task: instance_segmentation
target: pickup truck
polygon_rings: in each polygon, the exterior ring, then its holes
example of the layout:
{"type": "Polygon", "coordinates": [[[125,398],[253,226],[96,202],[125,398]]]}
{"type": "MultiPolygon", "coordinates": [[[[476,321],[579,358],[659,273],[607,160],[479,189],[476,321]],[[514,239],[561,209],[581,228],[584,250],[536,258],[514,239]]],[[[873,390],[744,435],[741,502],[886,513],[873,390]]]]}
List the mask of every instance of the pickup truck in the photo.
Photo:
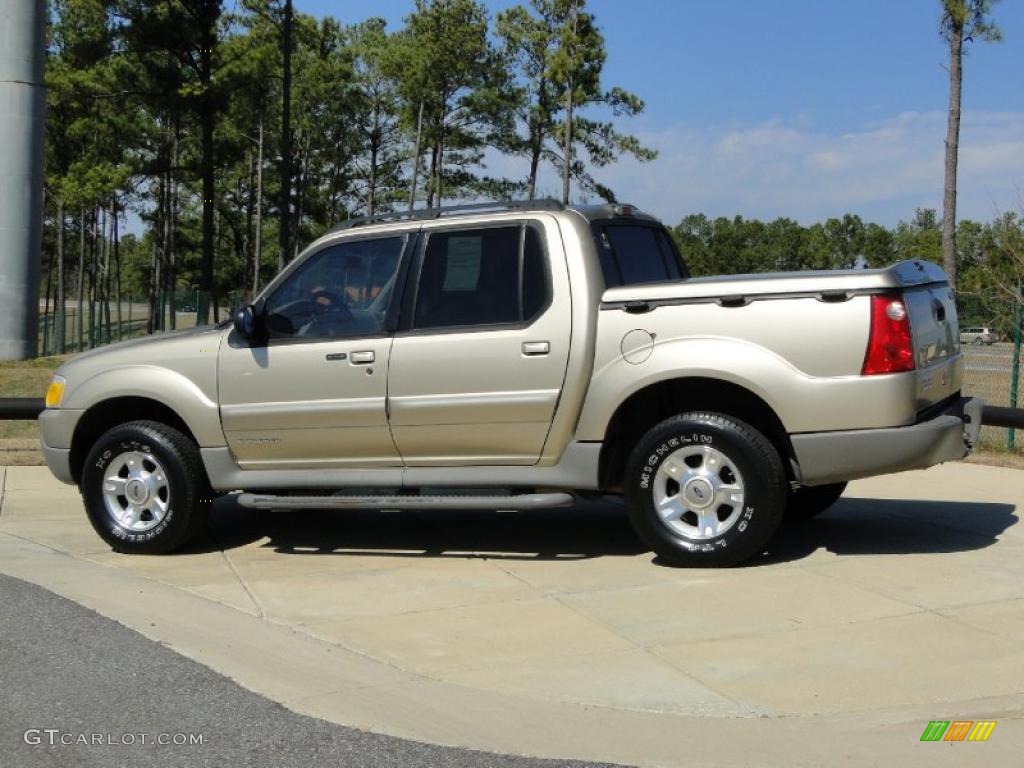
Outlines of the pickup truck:
{"type": "Polygon", "coordinates": [[[666,564],[729,567],[762,553],[784,518],[808,518],[831,506],[851,479],[924,467],[966,456],[980,429],[981,401],[960,397],[963,369],[954,296],[941,269],[925,261],[906,261],[884,269],[693,278],[665,226],[629,205],[566,207],[550,201],[527,201],[385,215],[347,223],[314,242],[229,323],[116,344],[78,355],[58,369],[39,421],[48,466],[59,479],[79,486],[93,528],[117,551],[154,554],[177,549],[196,532],[215,495],[235,492],[239,506],[256,509],[451,508],[517,510],[568,505],[580,494],[621,494],[636,532],[666,564]]]}

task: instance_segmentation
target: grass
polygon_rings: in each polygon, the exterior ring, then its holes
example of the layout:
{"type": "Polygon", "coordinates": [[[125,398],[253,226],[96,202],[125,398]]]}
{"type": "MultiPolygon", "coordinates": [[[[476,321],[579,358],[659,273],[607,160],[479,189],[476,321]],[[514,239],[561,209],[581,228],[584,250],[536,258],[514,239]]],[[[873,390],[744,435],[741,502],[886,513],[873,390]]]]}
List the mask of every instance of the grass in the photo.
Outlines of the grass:
{"type": "MultiPolygon", "coordinates": [[[[38,358],[27,361],[0,361],[0,397],[27,397],[42,398],[54,371],[68,356],[38,358]]],[[[44,464],[38,444],[38,432],[35,420],[23,421],[0,420],[0,465],[15,466],[44,464]]]]}

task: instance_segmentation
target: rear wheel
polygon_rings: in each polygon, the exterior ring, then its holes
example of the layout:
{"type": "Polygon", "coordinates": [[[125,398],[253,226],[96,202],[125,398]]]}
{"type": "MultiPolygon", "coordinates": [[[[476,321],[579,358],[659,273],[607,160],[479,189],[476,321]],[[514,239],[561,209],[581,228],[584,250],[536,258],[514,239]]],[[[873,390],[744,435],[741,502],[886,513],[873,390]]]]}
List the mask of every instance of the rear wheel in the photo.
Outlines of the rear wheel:
{"type": "Polygon", "coordinates": [[[198,449],[193,441],[176,429],[154,421],[136,421],[114,427],[99,438],[86,458],[81,477],[80,488],[90,522],[98,534],[115,550],[127,553],[152,554],[169,552],[182,546],[200,530],[212,498],[198,449]]]}
{"type": "Polygon", "coordinates": [[[846,481],[833,484],[818,486],[801,486],[798,490],[790,492],[784,519],[790,522],[799,522],[808,520],[822,513],[836,503],[841,496],[847,485],[846,481]]]}
{"type": "Polygon", "coordinates": [[[787,480],[779,453],[764,435],[746,423],[720,413],[691,412],[668,418],[647,432],[630,455],[624,484],[627,508],[638,535],[667,563],[682,566],[724,567],[738,564],[761,552],[781,522],[786,496],[787,480]]]}

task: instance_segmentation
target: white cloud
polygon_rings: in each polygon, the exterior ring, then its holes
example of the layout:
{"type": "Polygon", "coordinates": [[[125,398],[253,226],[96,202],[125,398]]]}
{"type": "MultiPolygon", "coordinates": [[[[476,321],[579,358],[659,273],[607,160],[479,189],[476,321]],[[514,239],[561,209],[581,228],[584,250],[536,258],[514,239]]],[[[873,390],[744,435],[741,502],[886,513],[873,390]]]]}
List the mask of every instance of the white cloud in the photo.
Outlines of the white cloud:
{"type": "MultiPolygon", "coordinates": [[[[853,131],[832,133],[808,127],[807,121],[774,119],[756,125],[719,128],[680,125],[670,129],[639,134],[644,143],[659,150],[659,159],[643,165],[629,159],[597,171],[594,175],[613,189],[621,200],[632,202],[673,224],[689,212],[769,218],[787,216],[806,223],[849,212],[889,225],[912,216],[915,206],[941,208],[946,114],[939,112],[909,112],[874,121],[853,131]]],[[[1024,186],[1024,112],[965,112],[962,119],[959,188],[959,216],[986,220],[1016,204],[1018,188],[1024,186]]],[[[541,188],[548,193],[560,189],[553,174],[544,174],[541,188]]]]}

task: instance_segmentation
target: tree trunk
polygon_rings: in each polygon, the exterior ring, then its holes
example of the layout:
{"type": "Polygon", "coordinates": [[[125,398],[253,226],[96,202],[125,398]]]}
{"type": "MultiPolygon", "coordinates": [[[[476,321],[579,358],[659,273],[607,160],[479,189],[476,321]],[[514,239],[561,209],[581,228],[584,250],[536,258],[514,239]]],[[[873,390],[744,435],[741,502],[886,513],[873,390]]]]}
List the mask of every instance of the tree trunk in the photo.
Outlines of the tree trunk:
{"type": "MultiPolygon", "coordinates": [[[[530,168],[528,182],[528,199],[534,199],[536,194],[536,185],[543,148],[545,135],[544,127],[540,117],[530,121],[530,168]]],[[[538,113],[542,115],[548,114],[548,106],[546,96],[548,85],[547,80],[542,78],[538,90],[538,113]]]]}
{"type": "MultiPolygon", "coordinates": [[[[570,72],[567,78],[564,135],[564,143],[563,182],[562,203],[568,206],[570,194],[570,182],[572,159],[572,141],[574,84],[571,72],[571,67],[574,62],[574,49],[570,56],[570,72]]],[[[572,26],[572,33],[571,44],[575,50],[575,37],[577,30],[578,10],[574,2],[571,10],[572,26]]]]}
{"type": "Polygon", "coordinates": [[[942,236],[943,265],[951,287],[955,289],[957,278],[956,245],[956,214],[958,149],[960,128],[963,38],[963,23],[954,19],[951,23],[949,32],[950,54],[950,64],[949,68],[950,84],[947,132],[945,144],[945,171],[942,236]]]}
{"type": "Polygon", "coordinates": [[[381,140],[380,111],[379,100],[375,100],[373,112],[373,126],[370,138],[370,155],[369,172],[366,207],[368,216],[373,216],[376,208],[377,167],[379,151],[379,145],[381,140]]]}
{"type": "Polygon", "coordinates": [[[278,270],[290,261],[291,245],[290,221],[291,207],[291,159],[292,147],[291,124],[291,95],[292,73],[291,69],[293,18],[292,0],[285,0],[282,34],[282,53],[283,69],[282,92],[282,126],[281,183],[278,270]]]}
{"type": "Polygon", "coordinates": [[[260,119],[258,126],[257,173],[256,189],[255,230],[253,252],[253,298],[255,298],[259,290],[262,240],[262,181],[263,159],[263,123],[260,119]]]}
{"type": "Polygon", "coordinates": [[[436,185],[437,207],[442,207],[443,189],[444,146],[445,133],[444,132],[444,122],[443,115],[440,121],[437,140],[436,165],[436,185]]]}
{"type": "Polygon", "coordinates": [[[54,254],[52,250],[49,253],[49,262],[47,270],[46,283],[44,295],[43,330],[43,335],[42,352],[43,356],[48,356],[50,353],[51,336],[55,335],[56,326],[54,326],[54,332],[51,333],[49,327],[50,303],[51,286],[54,267],[54,254]]]}
{"type": "Polygon", "coordinates": [[[437,157],[437,146],[432,146],[431,157],[430,174],[428,180],[426,192],[426,207],[430,208],[434,207],[434,197],[436,177],[437,157]]]}
{"type": "Polygon", "coordinates": [[[109,297],[110,293],[110,238],[108,234],[108,221],[107,208],[102,209],[100,233],[101,255],[101,279],[100,284],[101,302],[100,306],[101,314],[101,322],[106,332],[100,337],[106,343],[110,343],[112,339],[110,325],[111,318],[109,297]]]}
{"type": "Polygon", "coordinates": [[[293,253],[289,259],[290,262],[298,254],[299,238],[295,235],[300,235],[305,201],[304,193],[307,180],[309,154],[310,154],[309,140],[308,136],[302,140],[300,158],[298,168],[297,181],[295,187],[295,211],[294,222],[295,226],[292,238],[293,253]]]}
{"type": "Polygon", "coordinates": [[[175,296],[176,292],[176,240],[178,193],[178,182],[175,174],[178,160],[178,128],[176,120],[172,127],[171,148],[171,159],[168,183],[167,231],[165,260],[166,266],[166,280],[167,292],[170,296],[170,311],[169,322],[171,330],[176,330],[175,296]]]}
{"type": "Polygon", "coordinates": [[[209,8],[207,21],[203,29],[202,48],[200,52],[200,74],[203,91],[201,103],[201,161],[203,206],[202,247],[200,270],[200,304],[197,308],[197,326],[210,323],[209,300],[213,290],[214,230],[214,204],[215,188],[214,165],[214,104],[212,90],[213,47],[216,41],[216,19],[219,12],[219,0],[207,0],[209,8]]]}
{"type": "Polygon", "coordinates": [[[77,290],[76,294],[77,302],[77,310],[75,315],[74,330],[76,351],[82,351],[84,339],[83,326],[83,309],[85,246],[86,212],[84,207],[80,210],[79,229],[79,253],[77,277],[77,290]]]}
{"type": "Polygon", "coordinates": [[[536,184],[541,154],[540,145],[535,143],[531,148],[530,165],[530,169],[528,183],[528,199],[534,199],[536,194],[536,184]]]}
{"type": "Polygon", "coordinates": [[[89,276],[89,344],[91,349],[96,346],[96,312],[98,260],[99,256],[98,241],[98,215],[94,208],[91,214],[91,221],[92,233],[90,246],[91,264],[89,276]]]}
{"type": "Polygon", "coordinates": [[[64,254],[65,219],[63,198],[57,195],[57,262],[54,345],[57,354],[63,354],[65,350],[65,315],[64,254]]]}
{"type": "Polygon", "coordinates": [[[421,99],[419,105],[417,127],[414,152],[414,164],[410,190],[409,207],[410,213],[414,208],[417,184],[420,161],[424,103],[421,99]]]}
{"type": "Polygon", "coordinates": [[[112,244],[115,268],[115,297],[116,305],[117,333],[118,341],[123,337],[122,318],[121,268],[119,245],[118,208],[116,198],[112,205],[111,213],[112,219],[112,244]]]}
{"type": "MultiPolygon", "coordinates": [[[[248,275],[252,274],[253,244],[253,229],[255,190],[255,160],[253,150],[249,147],[246,151],[246,159],[248,166],[248,176],[245,194],[245,218],[242,242],[242,262],[243,266],[241,283],[243,288],[248,275]]],[[[241,187],[239,181],[239,193],[241,196],[241,187]]]]}

